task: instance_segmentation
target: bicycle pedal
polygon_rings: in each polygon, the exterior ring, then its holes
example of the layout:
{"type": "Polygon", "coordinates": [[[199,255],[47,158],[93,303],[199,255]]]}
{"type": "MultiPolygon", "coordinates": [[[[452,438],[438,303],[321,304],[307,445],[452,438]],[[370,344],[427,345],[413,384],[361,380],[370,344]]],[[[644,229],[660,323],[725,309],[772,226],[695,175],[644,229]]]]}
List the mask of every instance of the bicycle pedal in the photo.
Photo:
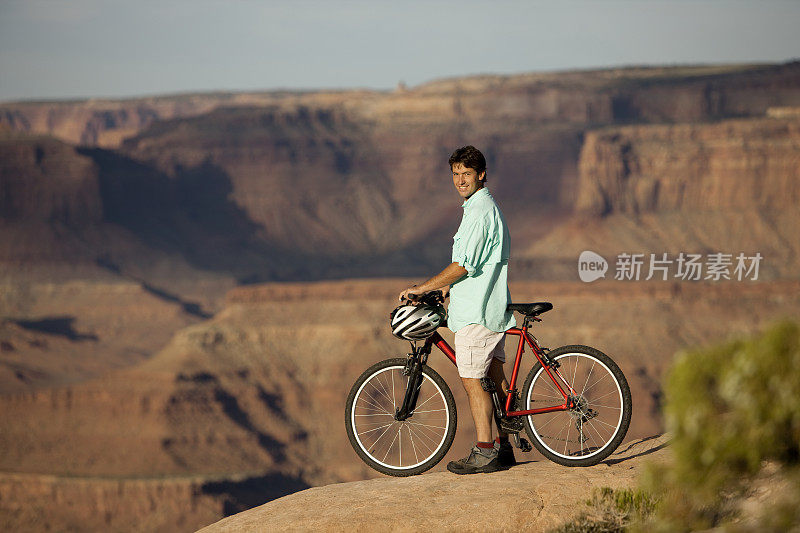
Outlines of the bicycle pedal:
{"type": "Polygon", "coordinates": [[[532,450],[531,444],[524,438],[519,437],[519,433],[515,433],[511,435],[515,446],[523,452],[528,452],[532,450]]]}

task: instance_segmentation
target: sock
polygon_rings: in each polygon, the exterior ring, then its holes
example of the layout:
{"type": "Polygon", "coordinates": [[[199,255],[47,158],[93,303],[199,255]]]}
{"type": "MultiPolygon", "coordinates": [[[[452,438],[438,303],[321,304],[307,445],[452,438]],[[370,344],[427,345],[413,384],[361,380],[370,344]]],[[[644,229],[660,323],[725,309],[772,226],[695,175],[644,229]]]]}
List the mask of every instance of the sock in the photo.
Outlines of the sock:
{"type": "Polygon", "coordinates": [[[494,447],[493,442],[482,442],[478,441],[477,443],[477,447],[486,449],[494,447]]]}

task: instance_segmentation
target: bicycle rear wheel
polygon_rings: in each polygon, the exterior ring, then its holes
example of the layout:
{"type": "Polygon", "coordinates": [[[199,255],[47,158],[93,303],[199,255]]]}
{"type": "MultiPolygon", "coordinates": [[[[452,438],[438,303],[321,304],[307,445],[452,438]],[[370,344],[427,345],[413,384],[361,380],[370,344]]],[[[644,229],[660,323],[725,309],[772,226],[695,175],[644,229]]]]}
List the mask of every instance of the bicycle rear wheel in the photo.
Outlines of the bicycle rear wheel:
{"type": "Polygon", "coordinates": [[[411,416],[403,421],[395,420],[395,413],[402,403],[410,377],[402,375],[407,359],[397,358],[382,361],[370,367],[356,381],[347,397],[345,418],[347,432],[351,445],[362,460],[372,468],[386,474],[396,476],[410,476],[426,471],[438,463],[448,451],[455,435],[457,420],[456,408],[452,393],[443,378],[431,368],[423,365],[422,376],[416,408],[411,416]]]}
{"type": "MultiPolygon", "coordinates": [[[[619,446],[626,434],[630,423],[632,404],[630,390],[624,375],[617,365],[607,355],[591,347],[579,345],[571,345],[558,348],[548,353],[549,358],[559,363],[557,371],[550,370],[564,392],[571,395],[576,405],[569,410],[525,416],[526,430],[537,450],[550,460],[565,466],[589,466],[597,464],[608,456],[619,446]]],[[[564,397],[538,362],[528,375],[523,388],[524,410],[560,405],[564,403],[564,397]]]]}

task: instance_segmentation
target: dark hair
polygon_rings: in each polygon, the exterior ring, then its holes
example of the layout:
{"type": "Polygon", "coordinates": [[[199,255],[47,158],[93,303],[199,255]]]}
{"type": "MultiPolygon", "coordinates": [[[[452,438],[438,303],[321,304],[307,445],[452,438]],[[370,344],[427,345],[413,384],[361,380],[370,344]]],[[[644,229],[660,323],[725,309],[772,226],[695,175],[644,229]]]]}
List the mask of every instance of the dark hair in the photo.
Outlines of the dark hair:
{"type": "Polygon", "coordinates": [[[464,167],[473,169],[480,175],[481,173],[486,171],[486,161],[484,156],[476,147],[469,145],[456,149],[449,159],[449,163],[451,170],[454,165],[460,162],[464,167]]]}

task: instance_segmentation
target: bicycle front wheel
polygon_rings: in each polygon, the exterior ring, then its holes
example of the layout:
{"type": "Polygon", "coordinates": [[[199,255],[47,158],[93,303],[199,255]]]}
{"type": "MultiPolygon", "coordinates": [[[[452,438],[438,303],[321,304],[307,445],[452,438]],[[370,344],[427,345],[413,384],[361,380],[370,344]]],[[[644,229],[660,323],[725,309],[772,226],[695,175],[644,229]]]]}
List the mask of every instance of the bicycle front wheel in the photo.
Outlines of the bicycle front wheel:
{"type": "Polygon", "coordinates": [[[574,407],[568,410],[525,416],[526,430],[534,446],[548,459],[565,466],[589,466],[597,464],[608,456],[619,446],[626,434],[630,423],[632,406],[630,389],[624,375],[615,362],[605,354],[591,347],[579,345],[572,345],[558,348],[547,353],[550,359],[558,362],[558,369],[551,369],[553,381],[539,362],[532,368],[525,382],[523,391],[524,411],[564,404],[564,397],[556,386],[556,381],[574,403],[574,407]]]}
{"type": "Polygon", "coordinates": [[[370,367],[359,377],[351,389],[346,402],[346,428],[351,445],[362,460],[372,468],[385,474],[396,476],[408,476],[422,473],[437,464],[449,450],[455,435],[457,420],[456,407],[452,393],[443,378],[431,368],[423,366],[419,395],[414,412],[404,421],[395,420],[395,413],[402,404],[409,379],[403,372],[406,362],[403,357],[381,361],[370,367]]]}

